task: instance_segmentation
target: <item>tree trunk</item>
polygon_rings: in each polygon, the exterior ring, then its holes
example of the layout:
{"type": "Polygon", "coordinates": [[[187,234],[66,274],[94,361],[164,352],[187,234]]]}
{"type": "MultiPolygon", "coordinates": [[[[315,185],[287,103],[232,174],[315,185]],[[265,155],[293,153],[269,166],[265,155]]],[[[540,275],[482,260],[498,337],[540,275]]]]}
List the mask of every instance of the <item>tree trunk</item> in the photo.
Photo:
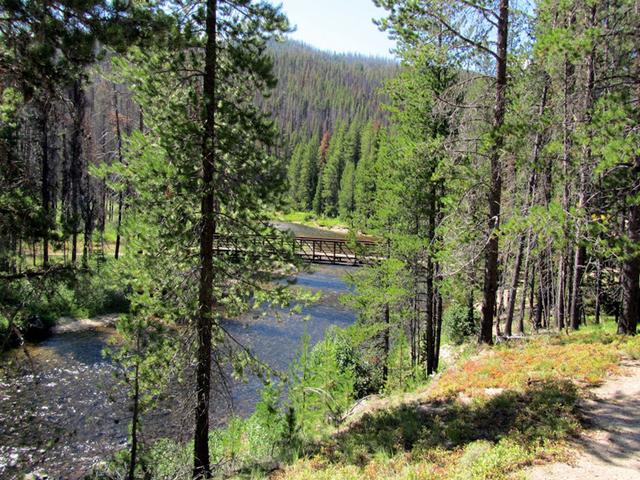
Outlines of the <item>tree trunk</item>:
{"type": "MultiPolygon", "coordinates": [[[[122,151],[122,138],[120,122],[118,98],[116,85],[114,83],[113,86],[114,110],[115,115],[117,147],[118,155],[118,160],[122,165],[124,162],[122,151]]],[[[118,193],[118,208],[116,232],[116,240],[114,257],[116,260],[119,258],[121,241],[121,230],[124,199],[124,194],[121,189],[118,193]]]]}
{"type": "MultiPolygon", "coordinates": [[[[574,258],[570,316],[571,329],[577,330],[580,325],[582,302],[581,285],[585,266],[586,252],[586,247],[580,244],[582,231],[584,222],[578,217],[576,224],[576,245],[574,251],[574,258]]],[[[584,116],[583,121],[588,130],[588,137],[592,138],[590,125],[592,117],[591,113],[594,101],[595,67],[595,46],[589,53],[584,105],[584,116]]],[[[587,171],[591,164],[592,151],[590,146],[586,145],[584,149],[583,159],[580,168],[580,179],[578,206],[578,210],[587,208],[587,189],[590,176],[587,171]]],[[[597,4],[592,4],[590,15],[590,27],[594,28],[596,24],[597,4]]]]}
{"type": "Polygon", "coordinates": [[[197,321],[196,407],[195,413],[194,452],[193,478],[211,478],[208,437],[209,431],[209,409],[210,405],[213,305],[213,238],[216,228],[214,186],[215,164],[215,103],[217,50],[216,33],[217,0],[207,0],[206,22],[205,71],[203,88],[205,121],[202,148],[203,192],[201,206],[200,266],[199,293],[199,315],[197,321]]]}
{"type": "Polygon", "coordinates": [[[570,323],[572,330],[578,330],[580,325],[580,315],[582,308],[582,298],[580,289],[583,277],[586,254],[586,247],[579,245],[575,247],[574,260],[574,266],[572,282],[572,288],[570,316],[570,323]]]}
{"type": "Polygon", "coordinates": [[[385,385],[388,379],[389,363],[390,339],[390,310],[389,305],[387,302],[384,306],[384,318],[385,328],[383,338],[383,353],[384,357],[383,372],[383,382],[385,385]]]}
{"type": "Polygon", "coordinates": [[[488,222],[488,240],[485,252],[485,269],[483,295],[482,320],[479,341],[490,345],[493,341],[492,328],[495,308],[498,279],[499,240],[497,235],[500,221],[500,209],[502,182],[501,162],[500,158],[504,140],[503,126],[506,107],[508,23],[509,11],[509,0],[500,0],[497,35],[496,84],[496,97],[493,128],[494,138],[491,155],[491,182],[488,200],[489,207],[488,222]]]}
{"type": "Polygon", "coordinates": [[[594,320],[596,324],[600,324],[601,308],[602,281],[602,270],[601,261],[598,257],[596,265],[596,284],[595,301],[595,305],[594,320]]]}
{"type": "MultiPolygon", "coordinates": [[[[434,369],[437,373],[439,366],[440,352],[441,338],[442,326],[443,304],[443,300],[438,288],[436,286],[435,293],[435,344],[434,348],[435,352],[434,369]]],[[[436,277],[439,273],[439,267],[440,266],[436,265],[436,277]]]]}
{"type": "Polygon", "coordinates": [[[72,99],[74,107],[74,112],[70,142],[71,158],[70,166],[71,186],[72,246],[72,263],[76,264],[77,258],[77,239],[80,228],[80,213],[82,170],[82,148],[83,126],[85,103],[84,94],[80,80],[76,80],[73,85],[72,94],[72,99]]]}
{"type": "MultiPolygon", "coordinates": [[[[129,469],[127,480],[135,480],[135,472],[137,461],[137,457],[138,439],[137,432],[139,420],[139,399],[140,395],[139,388],[139,367],[140,359],[136,357],[136,363],[134,371],[134,384],[133,407],[132,417],[131,440],[131,445],[129,469]]],[[[140,331],[137,332],[136,344],[137,350],[136,355],[140,356],[140,331]]]]}
{"type": "MultiPolygon", "coordinates": [[[[633,250],[634,246],[630,246],[626,252],[627,256],[623,262],[622,269],[622,313],[618,322],[618,334],[635,335],[637,330],[639,312],[638,305],[638,298],[640,298],[640,287],[639,283],[640,269],[640,256],[637,252],[633,250]]],[[[637,247],[640,242],[640,206],[634,205],[629,207],[629,213],[627,231],[628,239],[637,247]]],[[[640,174],[640,156],[636,161],[638,171],[636,175],[640,174]]]]}
{"type": "Polygon", "coordinates": [[[522,257],[524,253],[524,239],[522,235],[520,235],[517,240],[518,244],[518,250],[516,256],[510,289],[507,310],[507,316],[505,322],[504,335],[508,337],[512,336],[512,325],[517,293],[517,288],[519,281],[522,262],[522,257]]]}
{"type": "Polygon", "coordinates": [[[42,255],[43,261],[43,267],[46,268],[49,264],[49,249],[50,211],[50,191],[49,178],[50,174],[49,153],[48,130],[48,114],[49,109],[47,100],[44,100],[41,110],[41,137],[42,159],[42,175],[41,196],[44,220],[43,231],[43,251],[42,255]]]}
{"type": "Polygon", "coordinates": [[[426,363],[425,368],[427,376],[434,373],[434,364],[435,360],[434,349],[435,342],[434,329],[434,307],[433,302],[434,298],[433,291],[433,263],[430,257],[427,262],[425,283],[426,281],[425,298],[425,328],[424,337],[425,357],[426,363]]]}
{"type": "MultiPolygon", "coordinates": [[[[517,293],[517,288],[519,281],[520,271],[522,264],[522,256],[524,252],[524,245],[525,237],[522,233],[518,238],[518,252],[515,261],[514,270],[512,280],[506,321],[505,326],[505,336],[511,336],[512,332],[512,325],[517,293]]],[[[532,164],[525,201],[523,207],[522,215],[527,216],[534,197],[534,191],[536,187],[538,162],[543,141],[543,131],[536,131],[532,155],[532,164]]],[[[548,79],[545,78],[541,100],[538,111],[538,119],[541,120],[545,112],[549,83],[548,79]]],[[[528,260],[529,247],[527,249],[527,264],[528,260]]],[[[520,334],[523,330],[519,327],[520,334]]],[[[529,233],[529,244],[530,242],[530,231],[529,233]]],[[[526,276],[524,284],[526,285],[526,276]]],[[[523,318],[523,312],[520,317],[523,318]]]]}
{"type": "MultiPolygon", "coordinates": [[[[531,267],[530,262],[530,257],[532,238],[531,230],[529,230],[527,237],[527,245],[525,255],[525,261],[523,281],[523,289],[517,326],[516,327],[516,333],[521,335],[524,334],[524,321],[526,306],[527,291],[529,287],[529,277],[531,276],[531,284],[530,288],[531,294],[531,300],[530,304],[533,304],[533,292],[535,279],[535,275],[531,275],[530,274],[531,267]]],[[[529,311],[532,312],[532,306],[529,311]]]]}
{"type": "MultiPolygon", "coordinates": [[[[635,335],[637,330],[638,318],[640,314],[640,287],[639,283],[640,269],[640,254],[638,250],[640,243],[640,204],[629,205],[627,233],[630,244],[627,246],[622,267],[622,314],[618,324],[618,334],[635,335]]],[[[640,188],[640,154],[634,158],[632,192],[637,193],[640,188]]],[[[640,74],[640,48],[637,48],[635,61],[636,79],[640,74]]],[[[636,85],[637,117],[640,117],[640,83],[636,85]]],[[[635,8],[636,14],[640,14],[640,0],[636,0],[635,8]]],[[[640,35],[640,25],[636,29],[636,33],[640,35]]],[[[636,41],[640,41],[640,37],[636,35],[636,41]]]]}
{"type": "Polygon", "coordinates": [[[89,179],[87,178],[85,190],[87,192],[83,207],[84,217],[83,261],[83,267],[88,267],[89,254],[92,253],[92,237],[94,225],[94,202],[91,196],[91,191],[89,179]]]}

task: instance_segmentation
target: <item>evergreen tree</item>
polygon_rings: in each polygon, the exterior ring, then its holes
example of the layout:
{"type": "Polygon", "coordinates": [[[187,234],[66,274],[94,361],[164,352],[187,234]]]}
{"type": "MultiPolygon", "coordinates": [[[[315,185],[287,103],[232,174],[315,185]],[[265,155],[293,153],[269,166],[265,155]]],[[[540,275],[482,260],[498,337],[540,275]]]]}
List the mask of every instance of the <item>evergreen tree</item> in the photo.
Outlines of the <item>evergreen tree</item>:
{"type": "Polygon", "coordinates": [[[300,143],[295,147],[289,163],[288,173],[289,189],[289,193],[292,203],[295,208],[303,208],[303,202],[301,194],[302,182],[302,167],[303,157],[306,153],[305,145],[300,143]]]}
{"type": "Polygon", "coordinates": [[[320,146],[317,136],[313,136],[307,144],[302,159],[300,171],[300,176],[298,190],[298,194],[301,208],[308,211],[313,208],[313,202],[318,181],[318,155],[320,146]]]}
{"type": "Polygon", "coordinates": [[[361,143],[361,154],[355,171],[354,188],[354,200],[356,212],[356,216],[359,222],[366,226],[367,220],[373,213],[373,201],[375,197],[375,171],[379,145],[382,134],[380,125],[376,122],[370,122],[363,128],[361,143]]]}
{"type": "Polygon", "coordinates": [[[339,205],[339,213],[341,218],[345,220],[349,220],[354,212],[355,208],[354,186],[355,182],[355,169],[353,159],[348,159],[342,174],[338,201],[339,205]]]}
{"type": "MultiPolygon", "coordinates": [[[[265,93],[275,84],[266,50],[266,43],[287,29],[286,19],[279,10],[266,3],[209,0],[205,3],[195,2],[189,10],[172,4],[176,18],[175,38],[164,48],[138,50],[132,58],[132,65],[122,65],[123,73],[135,87],[136,98],[145,112],[145,133],[135,154],[146,157],[147,162],[134,164],[143,171],[131,171],[130,180],[139,197],[132,210],[140,209],[153,195],[163,197],[174,204],[171,208],[151,209],[146,221],[137,225],[135,235],[145,233],[153,238],[151,256],[161,260],[156,283],[170,282],[163,296],[172,298],[174,315],[191,315],[196,340],[194,389],[195,417],[193,478],[209,478],[211,474],[208,441],[212,356],[226,336],[220,328],[222,315],[235,316],[249,308],[253,297],[260,296],[260,279],[266,280],[279,260],[262,252],[259,242],[252,241],[256,234],[277,235],[265,220],[265,206],[277,204],[284,185],[284,167],[266,153],[275,140],[271,122],[252,100],[256,91],[265,93]],[[234,236],[248,251],[240,262],[233,262],[224,256],[214,255],[214,235],[234,236]],[[199,271],[197,289],[188,281],[179,289],[172,279],[194,271],[199,271]],[[203,83],[184,74],[191,71],[204,72],[203,83]],[[199,239],[199,255],[192,255],[194,237],[199,239]]],[[[246,350],[228,359],[241,367],[247,362],[246,350]]],[[[276,301],[282,294],[282,288],[267,291],[276,301]]]]}
{"type": "Polygon", "coordinates": [[[326,164],[322,171],[320,194],[321,208],[323,213],[331,217],[335,217],[338,212],[338,195],[340,187],[340,182],[344,166],[347,143],[347,133],[345,123],[339,123],[331,138],[331,142],[327,151],[326,164]]]}
{"type": "Polygon", "coordinates": [[[409,47],[430,44],[436,52],[439,66],[457,70],[477,70],[495,78],[493,120],[490,126],[484,133],[484,145],[489,161],[489,179],[485,258],[485,268],[482,325],[479,341],[485,343],[493,343],[493,321],[495,316],[498,281],[500,208],[502,191],[502,163],[505,115],[507,104],[507,87],[508,37],[510,18],[509,0],[502,0],[490,6],[455,0],[436,0],[419,3],[407,0],[375,0],[376,4],[390,11],[388,17],[381,21],[382,28],[390,31],[409,47]]]}

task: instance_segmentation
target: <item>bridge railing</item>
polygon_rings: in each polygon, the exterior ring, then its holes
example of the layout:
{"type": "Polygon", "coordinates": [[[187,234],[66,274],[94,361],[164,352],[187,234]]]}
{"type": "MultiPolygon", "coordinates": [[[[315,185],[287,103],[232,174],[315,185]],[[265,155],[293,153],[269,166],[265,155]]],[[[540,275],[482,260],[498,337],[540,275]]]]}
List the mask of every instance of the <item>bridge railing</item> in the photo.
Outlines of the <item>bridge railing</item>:
{"type": "Polygon", "coordinates": [[[376,247],[378,243],[372,240],[363,240],[359,239],[354,241],[345,239],[316,237],[283,237],[253,235],[244,237],[217,235],[214,239],[214,250],[218,252],[239,253],[244,253],[248,251],[261,251],[271,254],[285,254],[289,252],[305,261],[312,263],[321,263],[356,266],[375,262],[380,258],[376,253],[376,247]]]}

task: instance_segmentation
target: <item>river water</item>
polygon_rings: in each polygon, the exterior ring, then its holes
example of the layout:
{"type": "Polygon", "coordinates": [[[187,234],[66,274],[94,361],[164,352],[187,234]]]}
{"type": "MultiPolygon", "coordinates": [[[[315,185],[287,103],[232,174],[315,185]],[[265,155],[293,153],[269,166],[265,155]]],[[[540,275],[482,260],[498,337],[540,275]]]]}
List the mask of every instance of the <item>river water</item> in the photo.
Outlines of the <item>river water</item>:
{"type": "MultiPolygon", "coordinates": [[[[93,325],[89,328],[55,334],[43,342],[27,345],[26,349],[7,352],[0,359],[0,478],[13,479],[35,470],[45,471],[51,478],[80,479],[91,466],[127,444],[127,432],[130,416],[125,395],[114,376],[116,369],[101,353],[115,333],[113,328],[93,325]]],[[[296,285],[321,292],[321,300],[303,309],[300,315],[249,317],[226,322],[226,328],[233,336],[252,349],[256,356],[276,370],[285,371],[295,355],[306,330],[312,344],[320,340],[330,325],[343,327],[354,323],[355,315],[340,303],[339,296],[349,290],[343,278],[349,268],[334,266],[314,266],[311,271],[296,274],[296,285]]],[[[251,376],[246,383],[236,382],[231,388],[232,410],[222,407],[226,402],[215,402],[216,410],[212,416],[212,423],[221,423],[232,414],[249,415],[258,399],[262,382],[251,376]]],[[[189,415],[176,415],[176,409],[169,403],[144,420],[145,434],[153,438],[169,436],[174,438],[190,434],[189,415]]],[[[296,226],[296,233],[317,236],[339,236],[319,230],[296,226]]]]}

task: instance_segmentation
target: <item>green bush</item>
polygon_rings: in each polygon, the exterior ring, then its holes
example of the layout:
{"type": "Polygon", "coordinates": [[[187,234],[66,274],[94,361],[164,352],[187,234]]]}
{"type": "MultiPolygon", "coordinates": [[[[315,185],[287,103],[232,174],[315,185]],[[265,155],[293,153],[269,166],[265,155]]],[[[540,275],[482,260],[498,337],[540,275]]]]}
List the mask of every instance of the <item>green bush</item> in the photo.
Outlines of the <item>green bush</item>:
{"type": "Polygon", "coordinates": [[[84,312],[84,316],[93,316],[106,313],[126,313],[129,309],[129,301],[128,301],[125,288],[115,283],[111,270],[107,267],[102,270],[79,276],[75,285],[75,300],[78,307],[84,312]]]}
{"type": "MultiPolygon", "coordinates": [[[[78,271],[47,277],[30,279],[21,278],[11,282],[0,283],[0,311],[9,312],[14,324],[28,339],[36,340],[46,336],[48,329],[55,324],[60,317],[86,318],[105,313],[123,313],[128,311],[129,307],[125,288],[118,284],[108,264],[87,272],[78,271]]],[[[8,319],[0,320],[0,350],[7,340],[14,344],[18,338],[10,338],[8,319]]]]}
{"type": "Polygon", "coordinates": [[[479,332],[479,319],[475,310],[471,310],[467,307],[459,304],[453,304],[445,310],[443,317],[443,326],[446,337],[453,343],[458,345],[464,343],[468,338],[476,336],[479,332]]]}
{"type": "Polygon", "coordinates": [[[355,347],[347,336],[342,334],[335,337],[335,355],[337,363],[341,373],[349,372],[353,372],[354,380],[354,399],[362,398],[368,395],[380,392],[384,386],[384,381],[382,373],[382,363],[376,355],[372,361],[362,347],[360,348],[355,347]]]}
{"type": "Polygon", "coordinates": [[[296,427],[304,438],[314,438],[320,435],[332,425],[336,425],[353,402],[356,379],[354,370],[345,356],[346,351],[338,329],[331,329],[325,334],[325,338],[311,349],[308,335],[304,335],[302,346],[292,366],[291,376],[292,380],[289,386],[289,402],[295,414],[296,427]]]}

